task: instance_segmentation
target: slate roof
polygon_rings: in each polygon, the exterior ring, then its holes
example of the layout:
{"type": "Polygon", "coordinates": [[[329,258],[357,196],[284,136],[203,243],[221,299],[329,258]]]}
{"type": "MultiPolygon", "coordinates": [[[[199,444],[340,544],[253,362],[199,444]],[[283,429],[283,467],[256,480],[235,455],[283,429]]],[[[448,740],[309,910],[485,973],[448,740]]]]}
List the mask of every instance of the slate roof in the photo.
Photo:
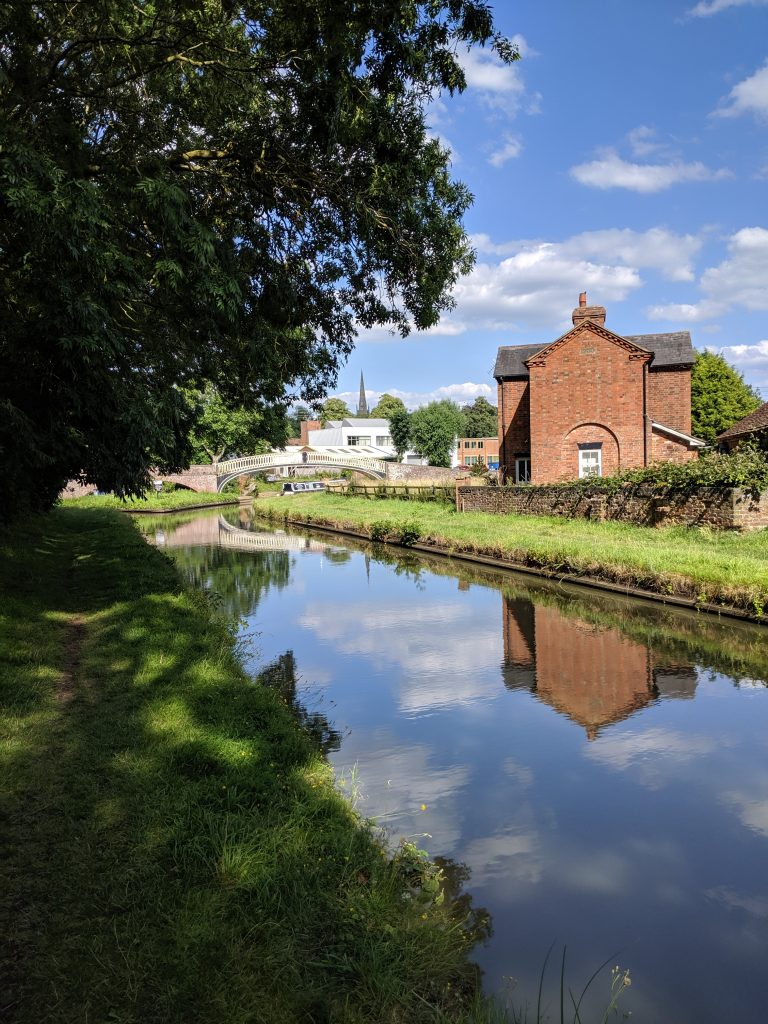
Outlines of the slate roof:
{"type": "MultiPolygon", "coordinates": [[[[692,366],[695,356],[689,331],[671,333],[630,336],[624,336],[627,341],[654,354],[650,366],[650,370],[673,366],[692,366]]],[[[530,375],[525,361],[552,343],[517,346],[501,346],[498,351],[493,373],[494,378],[515,379],[526,378],[530,375]]]]}
{"type": "Polygon", "coordinates": [[[718,435],[717,440],[721,440],[738,437],[758,431],[768,429],[768,401],[762,405],[762,406],[733,425],[725,431],[718,435]]]}

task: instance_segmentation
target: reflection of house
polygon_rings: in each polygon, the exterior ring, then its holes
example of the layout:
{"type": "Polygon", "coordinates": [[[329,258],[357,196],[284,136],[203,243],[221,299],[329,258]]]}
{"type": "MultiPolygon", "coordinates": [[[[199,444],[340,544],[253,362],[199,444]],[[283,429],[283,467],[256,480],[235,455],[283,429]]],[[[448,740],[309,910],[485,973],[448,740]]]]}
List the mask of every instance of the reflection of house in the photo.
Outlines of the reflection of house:
{"type": "Polygon", "coordinates": [[[697,676],[691,665],[667,664],[663,657],[617,630],[566,616],[554,606],[535,604],[528,599],[503,597],[504,664],[502,670],[505,684],[509,689],[528,688],[541,700],[582,726],[590,739],[595,738],[601,727],[627,718],[660,696],[671,697],[692,697],[695,691],[697,676]]]}
{"type": "Polygon", "coordinates": [[[509,481],[543,483],[579,477],[607,475],[621,468],[641,467],[657,461],[683,462],[692,458],[704,443],[691,437],[691,369],[695,357],[688,332],[622,337],[605,328],[606,310],[599,306],[587,306],[585,292],[573,314],[573,328],[553,343],[500,347],[493,375],[497,379],[502,472],[509,481]]]}
{"type": "Polygon", "coordinates": [[[754,438],[761,438],[768,441],[768,403],[764,403],[761,407],[737,422],[717,437],[717,441],[729,450],[736,448],[742,442],[754,438]]]}

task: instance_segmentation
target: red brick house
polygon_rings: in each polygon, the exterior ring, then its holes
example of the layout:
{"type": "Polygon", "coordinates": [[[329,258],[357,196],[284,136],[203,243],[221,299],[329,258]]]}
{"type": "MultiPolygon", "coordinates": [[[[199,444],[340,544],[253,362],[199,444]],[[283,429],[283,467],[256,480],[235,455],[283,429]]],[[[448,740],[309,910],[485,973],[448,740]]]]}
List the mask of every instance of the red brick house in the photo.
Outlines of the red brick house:
{"type": "Polygon", "coordinates": [[[641,467],[659,461],[685,461],[695,457],[705,443],[691,436],[691,370],[695,356],[689,332],[621,337],[605,327],[606,308],[586,305],[586,293],[581,293],[579,306],[573,312],[573,329],[548,344],[500,347],[493,374],[498,384],[500,462],[506,482],[547,483],[593,475],[608,475],[619,469],[641,467]]]}
{"type": "Polygon", "coordinates": [[[457,453],[458,465],[462,466],[485,465],[495,465],[499,463],[499,437],[485,438],[461,438],[457,439],[457,453]]]}
{"type": "Polygon", "coordinates": [[[718,435],[717,440],[726,450],[730,451],[736,448],[744,441],[752,439],[763,439],[768,441],[768,402],[718,435]]]}

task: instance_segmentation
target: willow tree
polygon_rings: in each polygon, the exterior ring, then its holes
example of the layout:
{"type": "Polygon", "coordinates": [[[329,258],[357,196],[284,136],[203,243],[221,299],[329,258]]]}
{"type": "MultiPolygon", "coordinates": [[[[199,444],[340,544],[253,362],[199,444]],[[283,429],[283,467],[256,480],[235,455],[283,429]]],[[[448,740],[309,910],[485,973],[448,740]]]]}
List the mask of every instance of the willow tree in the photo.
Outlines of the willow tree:
{"type": "Polygon", "coordinates": [[[150,464],[173,470],[188,459],[191,416],[184,390],[211,384],[234,407],[276,407],[298,397],[314,403],[332,388],[359,326],[430,327],[450,304],[451,285],[472,263],[461,220],[472,197],[449,173],[447,151],[427,132],[426,107],[442,90],[461,91],[466,84],[458,55],[467,45],[490,45],[505,62],[517,54],[495,31],[489,6],[480,0],[205,0],[195,4],[179,0],[11,0],[0,12],[0,199],[0,511],[50,504],[66,477],[80,473],[103,487],[130,494],[145,486],[150,464]]]}

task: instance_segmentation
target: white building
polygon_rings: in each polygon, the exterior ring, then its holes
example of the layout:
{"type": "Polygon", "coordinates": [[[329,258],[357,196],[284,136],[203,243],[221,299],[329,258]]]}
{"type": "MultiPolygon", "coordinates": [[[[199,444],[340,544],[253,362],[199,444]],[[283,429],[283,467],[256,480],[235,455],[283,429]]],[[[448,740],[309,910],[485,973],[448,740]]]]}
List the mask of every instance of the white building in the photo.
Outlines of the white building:
{"type": "MultiPolygon", "coordinates": [[[[306,429],[306,445],[321,453],[340,455],[353,453],[379,459],[396,460],[397,456],[390,432],[389,421],[384,418],[349,418],[340,420],[329,420],[324,428],[316,429],[306,429]]],[[[409,464],[426,465],[428,460],[411,451],[407,451],[402,461],[409,464]]],[[[302,424],[302,436],[308,425],[302,424]]]]}

